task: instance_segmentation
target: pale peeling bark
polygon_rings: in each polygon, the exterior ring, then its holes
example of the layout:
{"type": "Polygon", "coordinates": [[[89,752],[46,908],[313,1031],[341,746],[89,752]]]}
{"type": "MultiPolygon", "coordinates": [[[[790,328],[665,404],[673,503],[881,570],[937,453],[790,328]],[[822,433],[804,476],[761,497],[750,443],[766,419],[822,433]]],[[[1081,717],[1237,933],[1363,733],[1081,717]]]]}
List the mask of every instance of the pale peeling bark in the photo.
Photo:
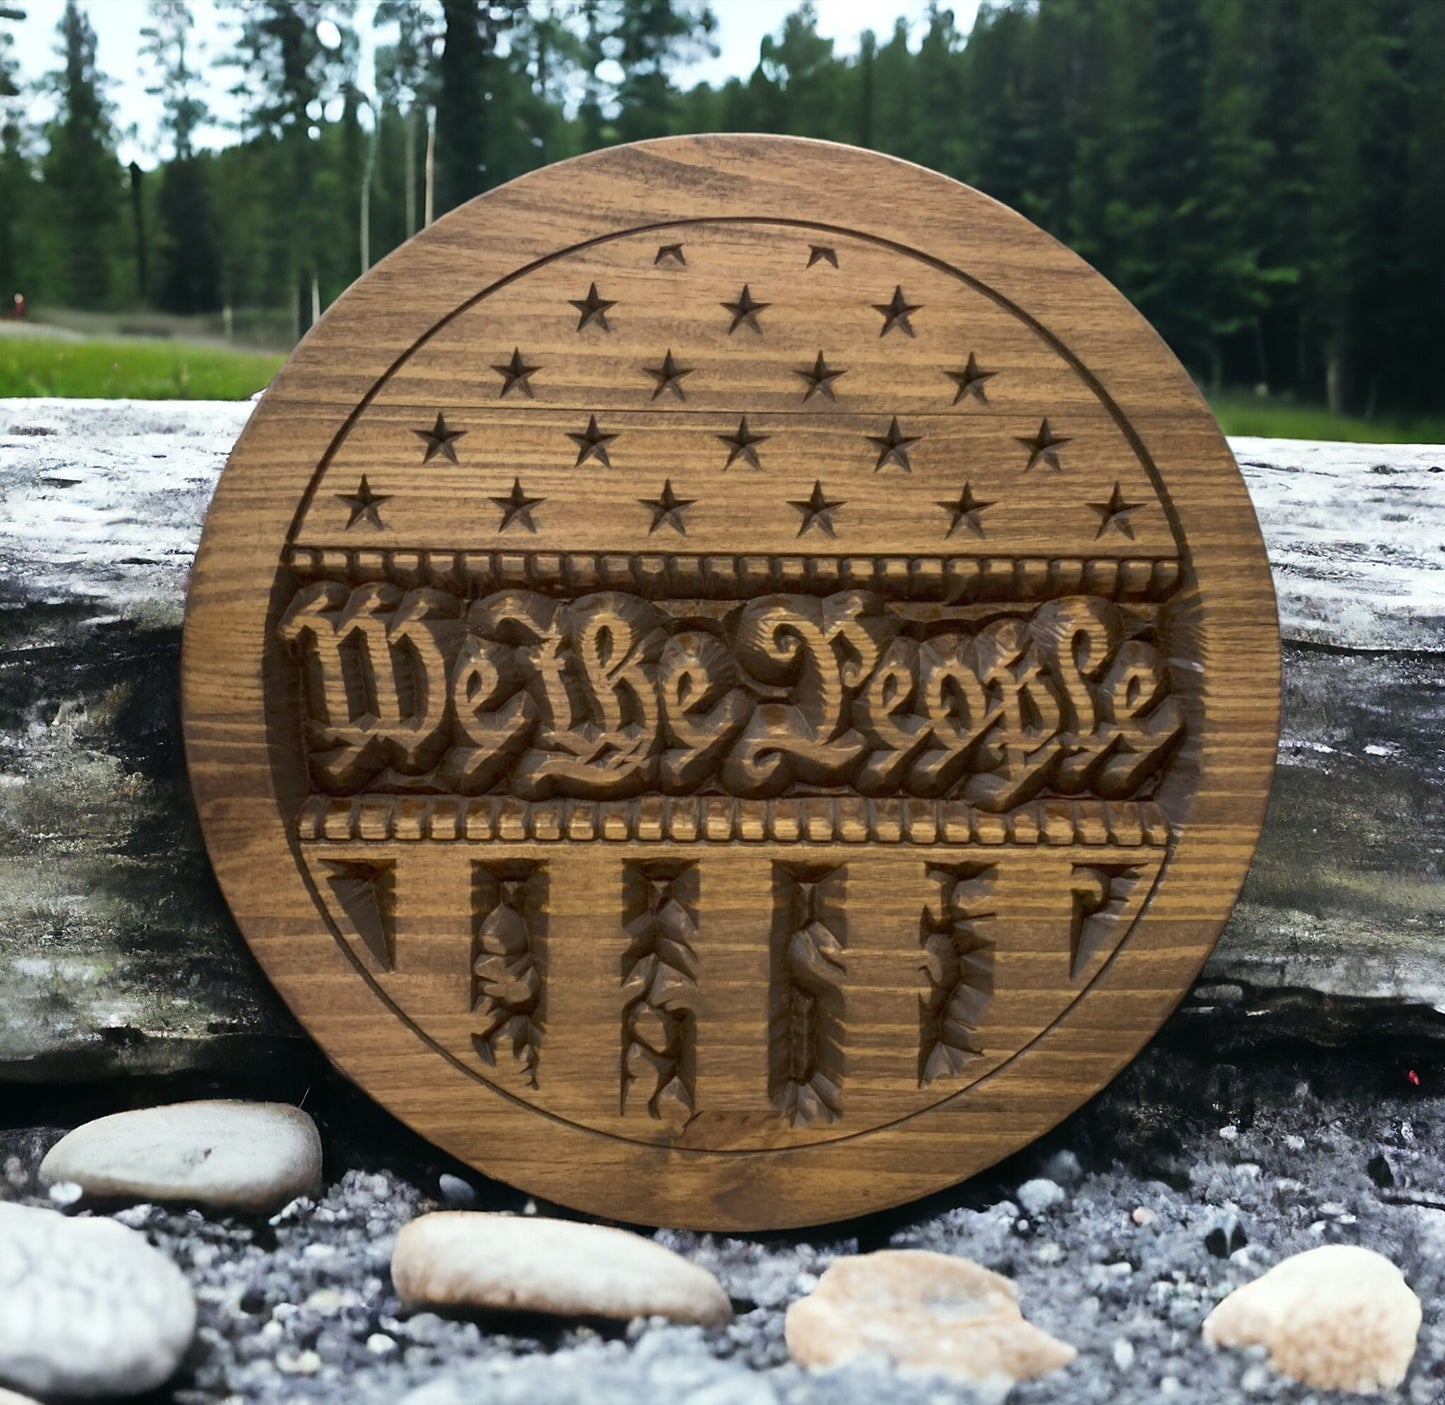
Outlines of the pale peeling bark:
{"type": "MultiPolygon", "coordinates": [[[[0,1007],[0,1079],[95,1076],[112,1071],[226,1066],[300,1035],[251,959],[214,886],[190,805],[178,724],[179,639],[186,581],[206,503],[249,404],[0,401],[0,1007]]],[[[1185,1011],[1232,1011],[1253,1034],[1282,1030],[1325,1038],[1387,1014],[1431,1029],[1431,1011],[1445,1006],[1445,855],[1445,774],[1439,741],[1445,716],[1445,448],[1311,444],[1253,439],[1234,441],[1275,563],[1285,647],[1285,732],[1266,834],[1242,900],[1185,1011]]]]}

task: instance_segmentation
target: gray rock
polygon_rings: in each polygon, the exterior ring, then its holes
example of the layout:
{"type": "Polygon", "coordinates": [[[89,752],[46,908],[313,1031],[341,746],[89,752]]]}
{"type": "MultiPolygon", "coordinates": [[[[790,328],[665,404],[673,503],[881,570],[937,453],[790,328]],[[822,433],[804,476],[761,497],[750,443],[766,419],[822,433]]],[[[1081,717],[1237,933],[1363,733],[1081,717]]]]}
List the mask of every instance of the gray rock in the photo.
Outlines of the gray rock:
{"type": "Polygon", "coordinates": [[[462,1209],[471,1208],[477,1201],[476,1191],[468,1181],[449,1173],[441,1173],[438,1178],[438,1187],[442,1198],[451,1208],[462,1209]]]}
{"type": "Polygon", "coordinates": [[[85,1124],[66,1135],[48,1152],[40,1168],[41,1181],[51,1186],[72,1182],[92,1197],[122,1197],[152,1201],[181,1200],[258,1213],[270,1212],[321,1185],[322,1151],[315,1125],[305,1112],[285,1104],[205,1100],[116,1113],[85,1124]]]}
{"type": "Polygon", "coordinates": [[[1018,1187],[1015,1197],[1025,1213],[1035,1218],[1061,1203],[1067,1198],[1064,1189],[1054,1181],[1046,1178],[1035,1178],[1027,1181],[1018,1187]]]}
{"type": "Polygon", "coordinates": [[[140,1394],[161,1384],[174,1373],[196,1330],[196,1304],[190,1285],[178,1268],[139,1234],[107,1220],[73,1219],[52,1211],[0,1203],[0,1380],[40,1394],[83,1396],[140,1394]]]}
{"type": "Polygon", "coordinates": [[[733,1316],[729,1300],[712,1274],[652,1240],[620,1229],[548,1218],[450,1211],[425,1215],[402,1227],[392,1256],[392,1277],[405,1303],[416,1305],[508,1309],[624,1319],[656,1315],[682,1322],[721,1324],[733,1316]]]}

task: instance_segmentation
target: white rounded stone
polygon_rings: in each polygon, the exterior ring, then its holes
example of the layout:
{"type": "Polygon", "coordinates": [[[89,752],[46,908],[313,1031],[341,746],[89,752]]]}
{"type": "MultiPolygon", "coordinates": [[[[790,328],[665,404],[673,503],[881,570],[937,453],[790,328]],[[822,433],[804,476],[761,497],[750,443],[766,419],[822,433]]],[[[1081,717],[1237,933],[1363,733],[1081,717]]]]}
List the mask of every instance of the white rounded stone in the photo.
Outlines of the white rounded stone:
{"type": "Polygon", "coordinates": [[[1071,1363],[1077,1352],[1023,1319],[1013,1282],[965,1258],[921,1250],[885,1250],[835,1261],[823,1274],[814,1292],[789,1306],[785,1323],[786,1342],[793,1358],[805,1366],[829,1368],[868,1353],[880,1353],[897,1368],[941,1374],[968,1381],[1014,1381],[1046,1375],[1071,1363]]]}
{"type": "Polygon", "coordinates": [[[623,1319],[656,1315],[683,1322],[713,1325],[731,1320],[731,1304],[714,1275],[649,1239],[620,1229],[539,1217],[518,1217],[479,1212],[444,1211],[421,1216],[401,1228],[393,1251],[392,1274],[397,1291],[408,1305],[451,1306],[530,1310],[563,1315],[591,1315],[623,1319]]]}
{"type": "Polygon", "coordinates": [[[1422,1314],[1420,1301],[1391,1260],[1371,1250],[1347,1245],[1327,1245],[1292,1256],[1229,1295],[1207,1316],[1202,1329],[1207,1341],[1226,1347],[1266,1346],[1273,1368],[1309,1386],[1364,1394],[1393,1389],[1402,1382],[1415,1351],[1422,1314]]]}
{"type": "Polygon", "coordinates": [[[263,1214],[319,1187],[321,1179],[321,1145],[315,1125],[307,1114],[287,1104],[208,1099],[118,1113],[84,1124],[60,1140],[43,1159],[39,1174],[43,1183],[75,1182],[90,1196],[190,1202],[263,1214]]]}
{"type": "Polygon", "coordinates": [[[1066,1198],[1066,1194],[1062,1187],[1052,1180],[1045,1178],[1037,1178],[1026,1181],[1018,1187],[1015,1198],[1027,1215],[1037,1218],[1048,1210],[1062,1203],[1066,1198]]]}
{"type": "Polygon", "coordinates": [[[0,1405],[40,1405],[29,1396],[24,1396],[0,1387],[0,1405]]]}
{"type": "Polygon", "coordinates": [[[43,1395],[114,1396],[141,1394],[169,1379],[195,1335],[196,1307],[193,1291],[181,1271],[138,1233],[107,1219],[69,1218],[56,1211],[0,1204],[0,1381],[43,1395]]]}

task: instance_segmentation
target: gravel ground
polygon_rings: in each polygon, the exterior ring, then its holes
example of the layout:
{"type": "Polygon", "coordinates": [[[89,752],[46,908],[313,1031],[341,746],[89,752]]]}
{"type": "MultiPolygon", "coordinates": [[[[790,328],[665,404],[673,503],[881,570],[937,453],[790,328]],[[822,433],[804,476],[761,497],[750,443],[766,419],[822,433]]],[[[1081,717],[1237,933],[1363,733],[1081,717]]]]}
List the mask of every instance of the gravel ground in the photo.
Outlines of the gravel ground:
{"type": "MultiPolygon", "coordinates": [[[[717,1273],[738,1311],[733,1326],[708,1331],[658,1322],[582,1323],[519,1315],[456,1317],[402,1310],[387,1273],[394,1232],[416,1213],[446,1205],[529,1211],[532,1202],[451,1162],[371,1106],[334,1075],[318,1072],[306,1103],[325,1134],[331,1179],[321,1198],[299,1200],[268,1220],[153,1206],[96,1207],[141,1230],[187,1272],[200,1298],[200,1332],[179,1376],[146,1402],[346,1401],[348,1405],[545,1405],[685,1401],[690,1405],[873,1404],[885,1391],[893,1405],[985,1401],[1014,1405],[1346,1401],[1281,1380],[1255,1354],[1217,1351],[1202,1344],[1199,1324],[1218,1299],[1290,1253],[1327,1243],[1364,1244],[1394,1259],[1425,1304],[1420,1346],[1405,1387],[1390,1399],[1417,1405],[1445,1400],[1445,1168],[1435,1146],[1445,1113],[1430,1049],[1330,1052],[1299,1046],[1255,1051],[1224,1064],[1197,1045],[1198,1022],[1175,1023],[1119,1081],[1041,1143],[973,1183],[904,1209],[802,1234],[738,1237],[660,1231],[661,1241],[717,1273]],[[1003,1395],[890,1372],[873,1359],[812,1376],[787,1361],[783,1314],[835,1256],[885,1247],[921,1247],[967,1255],[1017,1280],[1026,1316],[1081,1351],[1071,1368],[1003,1395]],[[1060,1185],[1064,1197],[1030,1218],[1018,1187],[1041,1175],[1060,1185]]],[[[11,1112],[44,1109],[61,1124],[0,1130],[4,1198],[46,1205],[34,1178],[42,1152],[77,1120],[118,1105],[115,1086],[85,1091],[33,1088],[9,1100],[11,1112]]]]}

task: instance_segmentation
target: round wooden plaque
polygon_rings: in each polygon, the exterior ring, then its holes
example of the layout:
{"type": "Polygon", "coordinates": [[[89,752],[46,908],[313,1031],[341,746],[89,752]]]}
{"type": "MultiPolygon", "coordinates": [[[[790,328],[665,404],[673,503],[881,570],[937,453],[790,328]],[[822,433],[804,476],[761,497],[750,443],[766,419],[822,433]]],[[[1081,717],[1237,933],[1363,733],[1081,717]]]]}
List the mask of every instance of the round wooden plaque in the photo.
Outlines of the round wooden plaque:
{"type": "Polygon", "coordinates": [[[192,780],[215,869],[244,935],[297,1017],[347,1075],[410,1125],[483,1172],[555,1201],[624,1220],[718,1229],[806,1225],[890,1206],[964,1178],[1031,1141],[1104,1085],[1156,1030],[1202,966],[1244,877],[1264,814],[1278,731],[1278,639],[1266,556],[1240,474],[1191,381],[1139,314],[1084,262],[1007,208],[938,174],[864,151],[790,138],[682,138],[609,150],[527,176],[450,214],[358,281],[305,339],[259,404],[220,481],[197,558],[185,633],[184,709],[192,780]]]}

